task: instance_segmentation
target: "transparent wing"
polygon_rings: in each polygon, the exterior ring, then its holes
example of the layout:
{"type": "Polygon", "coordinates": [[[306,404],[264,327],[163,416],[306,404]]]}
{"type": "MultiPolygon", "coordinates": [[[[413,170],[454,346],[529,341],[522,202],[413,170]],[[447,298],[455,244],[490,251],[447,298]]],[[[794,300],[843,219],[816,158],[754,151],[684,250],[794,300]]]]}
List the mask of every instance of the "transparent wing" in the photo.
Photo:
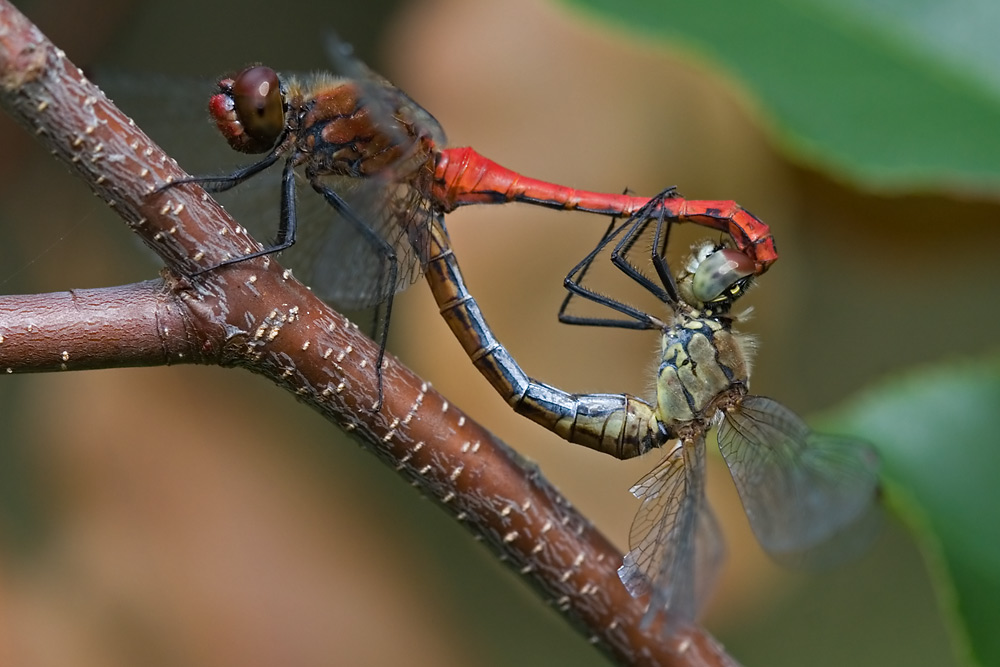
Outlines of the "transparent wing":
{"type": "Polygon", "coordinates": [[[438,121],[425,109],[410,98],[406,93],[372,70],[361,60],[354,56],[351,45],[343,41],[332,31],[328,31],[326,37],[326,50],[337,71],[344,76],[357,82],[362,87],[363,95],[361,102],[372,109],[374,113],[387,117],[394,115],[407,125],[416,129],[416,134],[431,139],[437,146],[445,146],[446,136],[438,121]]]}
{"type": "MultiPolygon", "coordinates": [[[[386,147],[402,147],[399,157],[365,178],[325,177],[322,181],[344,199],[357,219],[361,220],[374,234],[365,234],[329,206],[326,215],[327,229],[320,231],[302,230],[306,248],[295,261],[297,272],[321,297],[343,308],[362,308],[383,302],[392,294],[407,288],[421,276],[429,237],[426,231],[435,218],[430,202],[420,188],[432,178],[431,158],[434,146],[446,143],[444,134],[436,119],[404,93],[353,56],[351,47],[331,33],[327,37],[327,50],[338,71],[359,87],[358,104],[366,109],[372,131],[385,137],[386,147]],[[393,264],[387,249],[395,254],[396,279],[390,275],[393,264]],[[384,240],[385,246],[373,241],[373,236],[384,240]]],[[[322,198],[309,191],[299,201],[322,198]]],[[[309,214],[308,220],[322,220],[324,216],[309,214]]]]}
{"type": "Polygon", "coordinates": [[[328,177],[323,181],[339,194],[358,218],[395,253],[397,272],[395,282],[389,275],[391,261],[379,244],[342,216],[308,185],[300,186],[298,221],[300,225],[297,244],[287,252],[288,262],[299,278],[312,287],[320,297],[342,308],[363,308],[385,301],[391,294],[407,288],[421,276],[426,250],[420,245],[427,242],[424,230],[434,221],[429,202],[405,181],[396,181],[392,173],[364,179],[328,177]]]}
{"type": "Polygon", "coordinates": [[[670,453],[663,463],[633,486],[631,491],[642,503],[630,530],[630,548],[618,573],[625,587],[634,597],[649,593],[651,597],[642,625],[647,627],[658,613],[667,611],[673,619],[683,622],[693,622],[710,590],[722,560],[723,550],[719,528],[705,498],[705,454],[704,437],[686,441],[670,453]]]}
{"type": "Polygon", "coordinates": [[[726,412],[718,433],[719,446],[730,470],[752,528],[762,547],[778,560],[787,564],[823,567],[859,554],[873,538],[879,526],[881,513],[878,501],[878,456],[869,444],[854,439],[816,434],[796,415],[773,399],[748,395],[738,406],[726,412]]]}

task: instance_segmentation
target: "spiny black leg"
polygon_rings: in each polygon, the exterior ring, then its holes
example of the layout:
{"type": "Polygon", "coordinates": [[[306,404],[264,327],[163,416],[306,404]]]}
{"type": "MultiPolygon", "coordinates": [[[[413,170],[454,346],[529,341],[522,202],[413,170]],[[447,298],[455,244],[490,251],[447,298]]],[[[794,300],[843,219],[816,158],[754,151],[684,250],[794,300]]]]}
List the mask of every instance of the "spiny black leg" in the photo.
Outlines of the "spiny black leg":
{"type": "Polygon", "coordinates": [[[297,197],[293,163],[290,158],[286,163],[282,175],[282,183],[279,224],[278,230],[275,238],[274,245],[283,249],[290,247],[295,243],[297,230],[297,197]]]}
{"type": "Polygon", "coordinates": [[[643,235],[650,224],[662,222],[665,213],[661,203],[665,199],[676,195],[675,188],[671,188],[653,198],[630,218],[631,227],[626,235],[613,250],[611,256],[612,263],[623,272],[664,303],[672,307],[677,301],[663,285],[658,285],[632,264],[628,257],[634,246],[643,235]]]}
{"type": "Polygon", "coordinates": [[[155,194],[180,185],[192,183],[199,184],[206,190],[213,193],[223,192],[239,185],[275,164],[281,156],[283,140],[278,142],[275,148],[259,161],[250,165],[243,167],[228,175],[222,176],[195,176],[177,180],[163,185],[154,190],[155,194]]]}
{"type": "Polygon", "coordinates": [[[282,176],[281,205],[278,230],[274,244],[257,251],[226,260],[208,268],[202,269],[192,275],[196,276],[226,266],[234,264],[258,257],[280,252],[292,246],[296,241],[297,218],[297,209],[293,161],[290,157],[286,162],[282,176]]]}
{"type": "Polygon", "coordinates": [[[570,324],[640,329],[659,328],[660,321],[634,307],[593,291],[582,284],[583,278],[597,256],[617,237],[622,236],[611,251],[611,260],[616,267],[667,305],[673,307],[679,302],[675,283],[664,258],[672,219],[667,218],[662,203],[665,199],[677,196],[676,188],[671,187],[660,193],[622,224],[616,226],[617,219],[613,218],[611,223],[595,249],[570,271],[563,282],[569,293],[563,301],[559,313],[559,321],[570,324]],[[662,285],[657,284],[631,263],[629,256],[635,246],[645,233],[649,225],[656,223],[653,245],[653,262],[662,285]],[[566,314],[568,306],[573,296],[579,296],[617,311],[627,316],[629,320],[583,317],[566,314]],[[662,227],[665,219],[667,223],[665,232],[662,227]]]}
{"type": "Polygon", "coordinates": [[[639,218],[631,220],[632,225],[622,239],[611,252],[611,261],[616,267],[649,292],[665,303],[669,303],[668,297],[661,286],[657,284],[630,262],[629,253],[644,233],[653,220],[649,218],[639,218]]]}
{"type": "Polygon", "coordinates": [[[617,218],[612,218],[611,223],[597,246],[579,263],[571,270],[564,280],[564,287],[569,291],[562,303],[558,315],[559,321],[566,324],[613,327],[631,329],[650,329],[658,326],[649,315],[633,307],[591,290],[582,285],[583,278],[597,256],[603,249],[630,225],[631,219],[616,227],[617,218]],[[620,312],[631,319],[594,318],[571,315],[565,313],[573,296],[578,296],[620,312]]]}
{"type": "Polygon", "coordinates": [[[320,181],[314,175],[306,174],[313,188],[324,197],[331,206],[360,233],[365,240],[374,247],[381,261],[385,262],[388,270],[381,273],[378,295],[385,294],[385,313],[381,330],[379,334],[379,349],[376,361],[377,387],[378,399],[371,409],[376,412],[381,408],[383,400],[383,383],[382,370],[394,296],[398,278],[398,259],[394,248],[357,215],[347,202],[338,194],[320,181]]]}
{"type": "Polygon", "coordinates": [[[670,232],[673,222],[672,218],[665,218],[666,225],[664,230],[664,216],[658,220],[652,248],[652,262],[665,290],[666,295],[670,298],[669,305],[674,306],[680,301],[676,284],[674,277],[666,261],[666,251],[670,232]]]}

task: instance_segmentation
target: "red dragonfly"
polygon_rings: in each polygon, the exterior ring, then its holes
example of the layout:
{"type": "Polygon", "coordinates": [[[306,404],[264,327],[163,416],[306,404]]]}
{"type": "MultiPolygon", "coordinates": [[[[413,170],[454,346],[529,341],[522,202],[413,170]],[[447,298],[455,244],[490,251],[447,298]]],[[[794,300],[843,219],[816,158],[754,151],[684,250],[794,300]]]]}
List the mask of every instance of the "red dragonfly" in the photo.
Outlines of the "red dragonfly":
{"type": "MultiPolygon", "coordinates": [[[[307,81],[279,77],[271,68],[258,64],[218,83],[218,91],[209,101],[209,112],[232,149],[265,156],[225,176],[194,177],[168,184],[162,189],[195,182],[211,192],[227,191],[283,160],[280,219],[275,243],[248,254],[223,259],[204,271],[287,249],[296,242],[297,215],[296,170],[300,168],[307,184],[326,201],[340,220],[331,222],[329,240],[317,243],[307,279],[320,296],[346,309],[383,304],[378,363],[381,403],[381,367],[394,294],[419,278],[427,261],[431,226],[443,223],[443,215],[463,205],[516,202],[614,216],[629,216],[650,202],[650,198],[582,191],[526,177],[485,158],[471,148],[443,148],[445,135],[435,119],[408,96],[353,57],[348,46],[331,39],[330,54],[349,79],[320,74],[307,81]]],[[[776,246],[767,226],[733,201],[689,200],[676,196],[660,199],[665,216],[676,221],[689,221],[728,233],[736,247],[754,262],[754,272],[760,275],[777,259],[776,246]]]]}

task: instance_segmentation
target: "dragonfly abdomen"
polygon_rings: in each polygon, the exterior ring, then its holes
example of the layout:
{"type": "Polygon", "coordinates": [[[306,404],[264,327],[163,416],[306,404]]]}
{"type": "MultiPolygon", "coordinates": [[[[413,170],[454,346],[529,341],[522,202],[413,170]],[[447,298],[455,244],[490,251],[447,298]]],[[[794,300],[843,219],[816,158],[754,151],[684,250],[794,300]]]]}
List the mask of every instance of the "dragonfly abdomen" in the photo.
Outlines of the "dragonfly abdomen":
{"type": "Polygon", "coordinates": [[[493,334],[477,304],[469,292],[443,227],[435,222],[431,224],[426,274],[442,315],[479,371],[516,411],[573,443],[585,446],[621,459],[632,458],[664,443],[666,439],[660,429],[652,407],[638,398],[625,394],[572,394],[536,381],[527,375],[493,334]]]}
{"type": "Polygon", "coordinates": [[[523,394],[509,401],[516,412],[531,419],[572,443],[582,445],[623,460],[635,457],[663,444],[666,440],[659,431],[652,407],[640,399],[627,394],[570,394],[546,384],[527,379],[523,394]]]}

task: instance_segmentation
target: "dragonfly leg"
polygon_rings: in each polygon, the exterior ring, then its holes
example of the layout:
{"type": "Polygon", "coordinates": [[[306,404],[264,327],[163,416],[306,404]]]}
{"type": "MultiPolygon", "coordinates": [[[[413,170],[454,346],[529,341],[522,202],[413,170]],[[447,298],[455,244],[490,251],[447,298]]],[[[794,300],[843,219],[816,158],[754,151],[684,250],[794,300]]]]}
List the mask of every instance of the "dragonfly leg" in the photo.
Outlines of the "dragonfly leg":
{"type": "MultiPolygon", "coordinates": [[[[672,278],[668,281],[657,284],[650,279],[629,260],[629,256],[636,243],[642,239],[646,229],[652,224],[657,224],[657,238],[664,220],[670,220],[662,204],[664,199],[677,198],[673,187],[652,198],[639,210],[632,214],[624,224],[627,230],[621,241],[613,249],[610,257],[613,264],[630,278],[671,308],[678,302],[676,291],[672,278]]],[[[654,241],[653,248],[654,254],[657,246],[654,241]]]]}
{"type": "Polygon", "coordinates": [[[293,165],[290,158],[284,168],[282,178],[281,206],[278,230],[274,244],[265,247],[260,250],[236,257],[228,259],[194,273],[195,276],[216,270],[220,268],[255,258],[280,252],[292,246],[296,241],[297,211],[293,165]]]}
{"type": "Polygon", "coordinates": [[[665,295],[669,297],[668,305],[675,307],[680,301],[676,281],[666,261],[666,251],[673,219],[660,215],[657,219],[655,235],[651,250],[653,266],[662,284],[665,295]]]}
{"type": "Polygon", "coordinates": [[[568,292],[560,307],[558,318],[560,322],[573,325],[602,326],[632,329],[658,329],[662,324],[656,319],[634,307],[583,286],[583,279],[597,255],[621,233],[629,228],[629,221],[616,226],[617,219],[613,219],[611,224],[599,243],[588,255],[569,272],[564,280],[564,286],[568,292]],[[566,311],[575,296],[606,306],[623,314],[630,319],[584,317],[570,314],[566,311]]]}
{"type": "Polygon", "coordinates": [[[669,188],[653,199],[627,220],[617,225],[615,218],[599,243],[582,261],[573,268],[564,280],[564,285],[569,293],[564,300],[559,311],[559,320],[566,324],[615,327],[630,329],[659,329],[665,326],[662,321],[634,307],[583,286],[584,276],[598,255],[621,235],[610,254],[611,262],[624,273],[654,295],[671,308],[675,307],[679,301],[676,285],[668,267],[660,255],[665,251],[673,218],[667,216],[661,204],[663,200],[676,198],[675,188],[669,188]],[[630,262],[629,254],[650,224],[656,224],[656,233],[652,247],[655,265],[662,284],[656,284],[630,262]],[[607,307],[626,315],[630,319],[582,317],[571,315],[566,312],[570,302],[575,295],[607,307]]]}
{"type": "MultiPolygon", "coordinates": [[[[387,270],[380,272],[380,282],[377,293],[385,295],[384,304],[379,308],[384,308],[384,314],[381,318],[382,324],[378,331],[378,339],[379,349],[376,360],[377,391],[378,395],[376,403],[372,407],[373,412],[380,410],[383,402],[383,380],[382,371],[395,291],[398,280],[399,264],[395,249],[355,212],[349,204],[337,193],[318,179],[315,174],[306,174],[314,190],[324,197],[340,216],[347,220],[376,251],[387,270]]],[[[376,323],[380,317],[376,310],[376,323]]]]}
{"type": "Polygon", "coordinates": [[[237,170],[231,174],[222,176],[194,176],[166,183],[155,190],[154,194],[185,184],[196,184],[200,185],[209,192],[214,193],[224,192],[237,186],[275,164],[284,152],[284,143],[279,141],[279,144],[263,158],[257,162],[237,170]]]}

